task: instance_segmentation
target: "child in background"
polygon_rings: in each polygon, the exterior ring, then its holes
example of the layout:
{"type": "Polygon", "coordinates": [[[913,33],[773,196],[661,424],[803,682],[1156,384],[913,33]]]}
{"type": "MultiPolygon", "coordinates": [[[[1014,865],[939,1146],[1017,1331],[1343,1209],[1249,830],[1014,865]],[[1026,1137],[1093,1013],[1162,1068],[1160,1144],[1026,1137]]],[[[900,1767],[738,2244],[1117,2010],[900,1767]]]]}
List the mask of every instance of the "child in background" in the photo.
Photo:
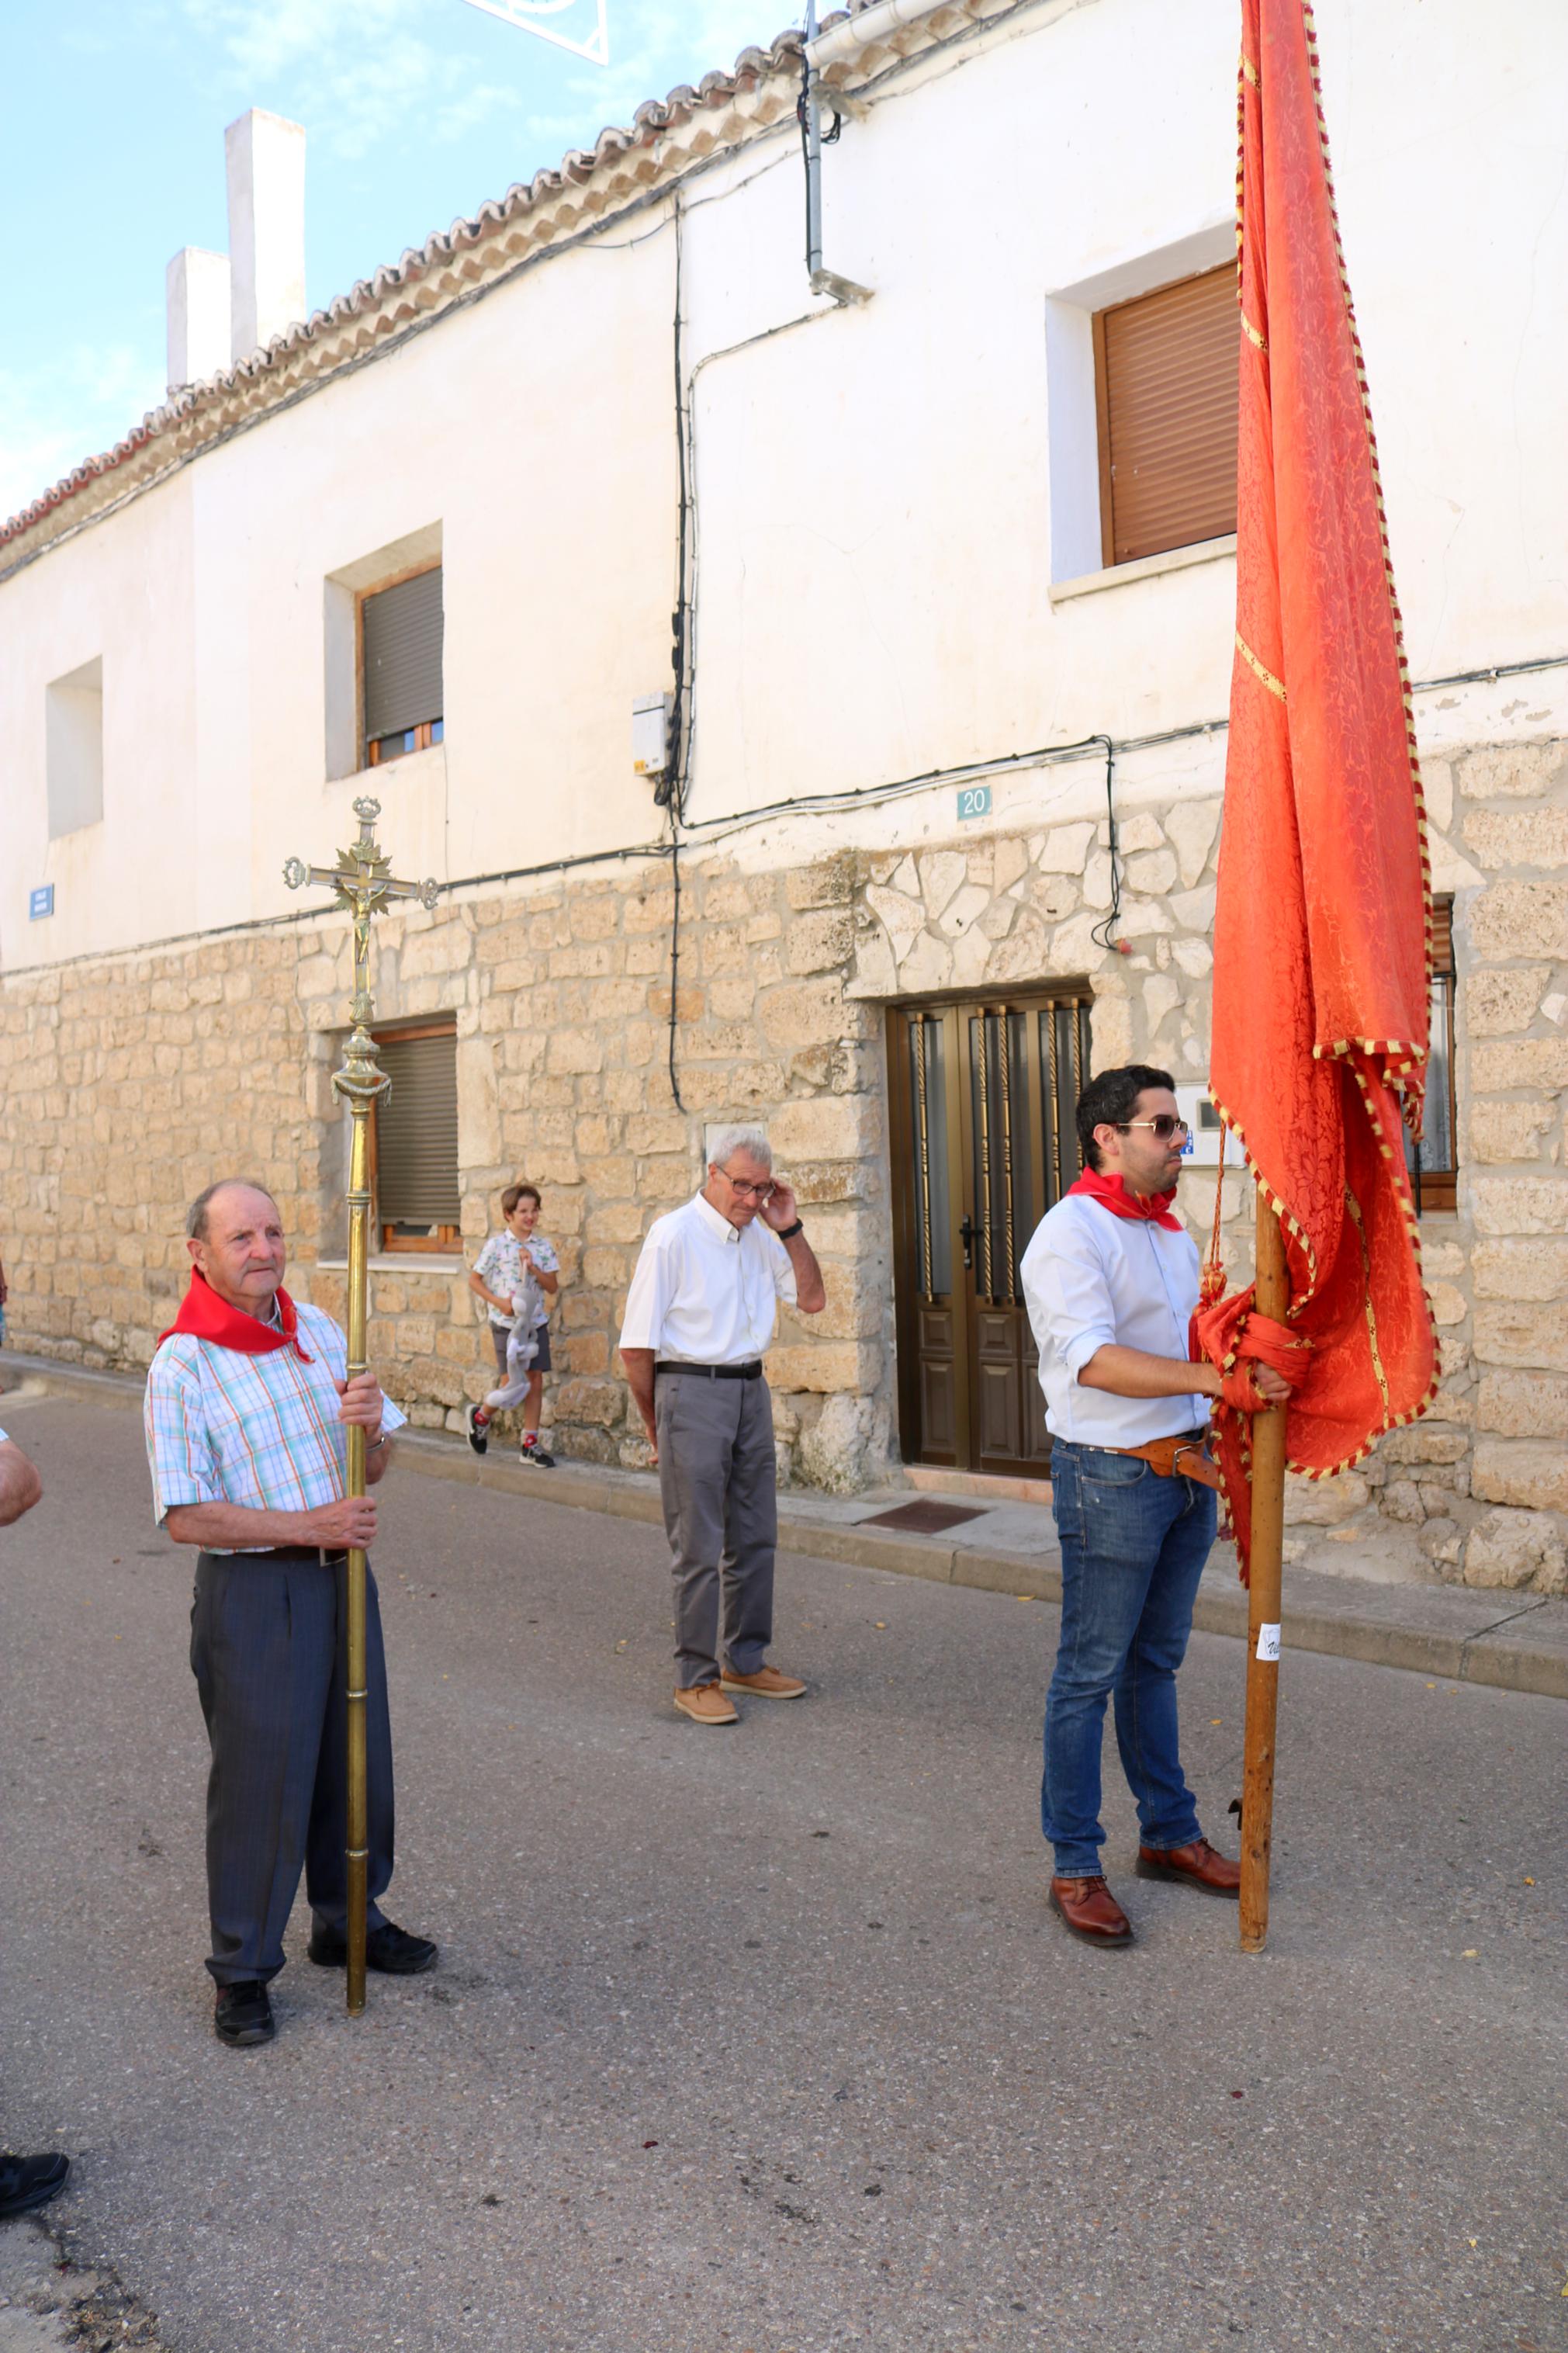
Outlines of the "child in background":
{"type": "MultiPolygon", "coordinates": [[[[502,1387],[511,1380],[506,1356],[514,1321],[513,1298],[521,1293],[529,1273],[545,1296],[537,1310],[532,1336],[536,1345],[525,1396],[520,1460],[539,1467],[554,1468],[554,1457],[537,1443],[544,1373],[551,1366],[547,1303],[558,1292],[558,1256],[552,1245],[536,1230],[542,1205],[538,1188],[529,1184],[513,1184],[500,1195],[504,1229],[488,1238],[468,1277],[469,1291],[488,1303],[490,1335],[502,1387]]],[[[468,1443],[477,1455],[486,1453],[491,1413],[483,1406],[469,1406],[466,1417],[468,1443]]]]}

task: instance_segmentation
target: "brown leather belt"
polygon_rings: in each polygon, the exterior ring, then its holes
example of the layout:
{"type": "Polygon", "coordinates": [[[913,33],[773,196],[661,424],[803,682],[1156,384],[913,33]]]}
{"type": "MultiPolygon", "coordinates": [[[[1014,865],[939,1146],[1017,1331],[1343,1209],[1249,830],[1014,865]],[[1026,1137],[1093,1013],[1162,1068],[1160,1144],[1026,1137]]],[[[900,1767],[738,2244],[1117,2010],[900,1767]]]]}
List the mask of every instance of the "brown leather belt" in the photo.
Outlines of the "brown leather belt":
{"type": "Polygon", "coordinates": [[[1223,1492],[1219,1467],[1206,1451],[1207,1430],[1199,1430],[1160,1439],[1140,1446],[1106,1450],[1146,1461],[1160,1477],[1184,1476],[1217,1492],[1223,1492]]]}

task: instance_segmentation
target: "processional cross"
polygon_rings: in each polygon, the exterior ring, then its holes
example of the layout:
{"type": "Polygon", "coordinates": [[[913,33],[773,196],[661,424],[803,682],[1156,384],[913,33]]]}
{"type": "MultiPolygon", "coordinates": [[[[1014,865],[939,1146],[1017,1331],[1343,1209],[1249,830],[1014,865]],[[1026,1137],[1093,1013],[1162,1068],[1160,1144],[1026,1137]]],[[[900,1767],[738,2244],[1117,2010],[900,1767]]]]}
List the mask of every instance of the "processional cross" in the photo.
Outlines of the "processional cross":
{"type": "MultiPolygon", "coordinates": [[[[323,869],[289,857],[282,877],[291,891],[309,883],[331,889],[353,919],[354,987],[349,1012],[353,1025],[342,1066],[331,1075],[333,1092],[347,1103],[353,1124],[346,1202],[349,1210],[347,1378],[366,1371],[370,1190],[369,1122],[373,1105],[390,1092],[392,1081],[380,1067],[370,1027],[374,1015],[369,966],[372,917],[392,899],[414,899],[432,910],[440,893],[433,879],[416,883],[395,880],[373,832],[381,804],[370,797],[352,803],[360,826],[358,841],[339,852],[336,866],[323,869]]],[[[356,1547],[347,1556],[347,2010],[355,2015],[364,2009],[367,1915],[368,1827],[366,1739],[366,1554],[356,1547]]],[[[353,1498],[366,1494],[364,1428],[350,1423],[347,1433],[346,1494],[353,1498]]]]}

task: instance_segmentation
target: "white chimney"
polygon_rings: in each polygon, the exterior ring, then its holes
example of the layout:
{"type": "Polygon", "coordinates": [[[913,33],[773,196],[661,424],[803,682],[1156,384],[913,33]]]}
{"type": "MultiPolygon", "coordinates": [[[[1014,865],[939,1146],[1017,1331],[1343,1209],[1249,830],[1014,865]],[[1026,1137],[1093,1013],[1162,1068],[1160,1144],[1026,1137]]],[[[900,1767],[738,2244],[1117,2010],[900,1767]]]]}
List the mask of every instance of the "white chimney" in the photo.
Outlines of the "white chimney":
{"type": "Polygon", "coordinates": [[[230,271],[227,255],[186,247],[171,260],[166,269],[167,380],[170,393],[207,379],[228,367],[230,356],[230,271]]]}
{"type": "Polygon", "coordinates": [[[237,363],[306,316],[304,258],[304,187],[305,132],[302,126],[264,111],[252,109],[227,128],[225,132],[231,279],[231,357],[237,363]]]}

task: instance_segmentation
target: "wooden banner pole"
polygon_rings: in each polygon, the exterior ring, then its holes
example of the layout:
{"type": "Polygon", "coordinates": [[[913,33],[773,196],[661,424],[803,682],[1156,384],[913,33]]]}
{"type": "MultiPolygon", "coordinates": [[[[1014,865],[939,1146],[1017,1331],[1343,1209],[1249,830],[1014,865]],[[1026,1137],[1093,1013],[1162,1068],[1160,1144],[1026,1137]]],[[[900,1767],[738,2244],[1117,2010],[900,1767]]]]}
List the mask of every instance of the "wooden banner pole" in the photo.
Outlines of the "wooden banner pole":
{"type": "MultiPolygon", "coordinates": [[[[1281,1405],[1255,1417],[1252,1431],[1252,1525],[1241,1825],[1240,1942],[1243,1952],[1258,1953],[1265,1949],[1268,1929],[1281,1605],[1284,1493],[1287,1411],[1281,1405]]],[[[1257,1209],[1256,1302],[1258,1314],[1283,1323],[1289,1303],[1289,1275],[1281,1225],[1259,1191],[1257,1209]]]]}

